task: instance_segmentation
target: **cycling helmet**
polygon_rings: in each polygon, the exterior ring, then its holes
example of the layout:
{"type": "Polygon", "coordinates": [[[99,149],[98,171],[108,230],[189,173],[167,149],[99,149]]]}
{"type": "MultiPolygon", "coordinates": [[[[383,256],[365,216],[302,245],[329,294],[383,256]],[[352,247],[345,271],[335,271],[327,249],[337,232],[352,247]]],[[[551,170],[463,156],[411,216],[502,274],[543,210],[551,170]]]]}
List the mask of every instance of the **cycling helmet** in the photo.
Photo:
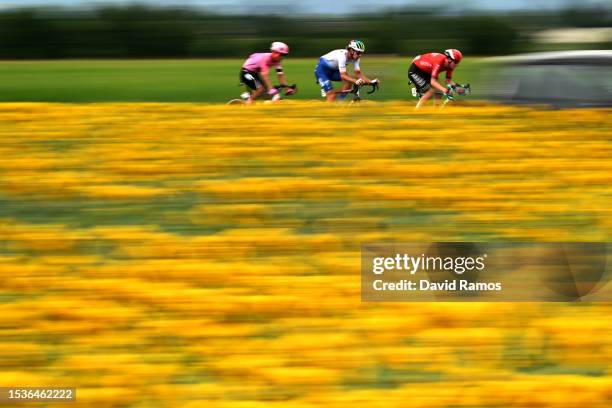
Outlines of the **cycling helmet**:
{"type": "Polygon", "coordinates": [[[347,48],[351,49],[355,51],[361,52],[361,53],[365,52],[365,44],[360,40],[351,40],[348,45],[347,48]]]}
{"type": "Polygon", "coordinates": [[[289,53],[289,49],[288,45],[282,42],[272,42],[270,50],[285,55],[289,53]]]}
{"type": "Polygon", "coordinates": [[[459,50],[455,49],[446,49],[444,53],[445,55],[456,63],[458,63],[460,62],[462,58],[462,54],[459,50]]]}

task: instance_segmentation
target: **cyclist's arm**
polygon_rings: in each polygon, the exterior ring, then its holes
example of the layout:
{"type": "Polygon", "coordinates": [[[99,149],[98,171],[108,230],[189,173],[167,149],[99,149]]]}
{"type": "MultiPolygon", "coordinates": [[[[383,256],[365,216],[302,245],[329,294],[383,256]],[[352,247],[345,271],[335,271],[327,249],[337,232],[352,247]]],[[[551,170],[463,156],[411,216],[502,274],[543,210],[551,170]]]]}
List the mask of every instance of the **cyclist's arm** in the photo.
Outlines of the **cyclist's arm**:
{"type": "Polygon", "coordinates": [[[452,85],[452,86],[456,86],[458,84],[452,80],[452,75],[453,71],[451,70],[450,70],[446,72],[446,83],[452,85]]]}
{"type": "Polygon", "coordinates": [[[273,88],[272,84],[269,78],[269,71],[267,72],[262,71],[260,75],[264,83],[266,89],[269,90],[273,88]]]}
{"type": "Polygon", "coordinates": [[[283,85],[287,86],[289,84],[287,84],[285,76],[283,72],[278,72],[277,70],[277,76],[280,84],[283,85]]]}
{"type": "Polygon", "coordinates": [[[440,92],[444,93],[447,91],[447,88],[440,84],[436,78],[432,77],[430,82],[431,86],[437,90],[442,91],[440,92]]]}
{"type": "Polygon", "coordinates": [[[354,62],[354,66],[355,76],[361,79],[366,83],[368,84],[371,83],[371,80],[364,75],[362,73],[360,69],[360,59],[358,59],[354,62]]]}
{"type": "Polygon", "coordinates": [[[340,71],[340,75],[342,80],[348,82],[355,83],[357,79],[354,78],[349,75],[348,75],[347,71],[340,71]]]}
{"type": "Polygon", "coordinates": [[[432,68],[431,75],[431,79],[430,83],[432,87],[441,92],[444,93],[447,91],[447,88],[440,83],[438,79],[439,74],[442,68],[439,64],[434,64],[432,68]]]}
{"type": "Polygon", "coordinates": [[[359,79],[360,78],[367,84],[371,83],[371,80],[368,78],[358,70],[355,71],[355,77],[356,75],[359,79]]]}
{"type": "MultiPolygon", "coordinates": [[[[347,61],[345,56],[344,55],[340,55],[339,57],[338,55],[338,67],[340,74],[341,79],[347,82],[354,83],[358,80],[349,75],[347,71],[347,61]]],[[[357,75],[358,70],[355,70],[356,77],[357,75]]]]}
{"type": "Polygon", "coordinates": [[[272,84],[270,80],[269,75],[270,70],[265,60],[260,61],[260,76],[262,79],[264,83],[265,88],[268,90],[272,89],[272,84]]]}

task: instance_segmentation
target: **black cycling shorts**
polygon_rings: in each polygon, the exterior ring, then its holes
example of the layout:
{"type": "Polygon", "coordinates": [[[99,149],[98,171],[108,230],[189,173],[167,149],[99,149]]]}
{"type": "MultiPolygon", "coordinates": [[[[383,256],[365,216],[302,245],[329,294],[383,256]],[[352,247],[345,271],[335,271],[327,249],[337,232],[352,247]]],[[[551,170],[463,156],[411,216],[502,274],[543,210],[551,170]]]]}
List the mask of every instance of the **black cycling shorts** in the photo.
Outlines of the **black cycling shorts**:
{"type": "Polygon", "coordinates": [[[420,69],[413,63],[409,68],[408,75],[410,83],[414,84],[417,90],[420,94],[424,94],[426,92],[430,89],[431,78],[431,74],[426,73],[420,69]]]}
{"type": "Polygon", "coordinates": [[[248,87],[253,90],[255,90],[262,86],[262,81],[259,73],[247,70],[242,68],[240,72],[240,82],[248,87]]]}

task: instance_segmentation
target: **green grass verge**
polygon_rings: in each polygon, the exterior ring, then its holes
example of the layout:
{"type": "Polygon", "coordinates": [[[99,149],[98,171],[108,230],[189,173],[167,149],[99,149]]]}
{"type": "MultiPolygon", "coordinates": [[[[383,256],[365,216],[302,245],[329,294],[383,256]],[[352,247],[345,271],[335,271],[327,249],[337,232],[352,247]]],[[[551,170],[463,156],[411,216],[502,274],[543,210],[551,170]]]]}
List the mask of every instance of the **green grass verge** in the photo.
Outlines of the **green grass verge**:
{"type": "MultiPolygon", "coordinates": [[[[243,61],[236,59],[210,60],[89,60],[0,62],[0,102],[36,101],[51,102],[105,102],[128,101],[159,102],[224,102],[238,95],[242,89],[238,87],[238,72],[243,61]]],[[[371,99],[400,99],[411,98],[406,73],[410,63],[409,58],[365,56],[362,62],[362,69],[365,75],[382,79],[382,90],[371,99]]],[[[314,78],[314,69],[317,59],[287,59],[283,65],[289,82],[298,84],[299,92],[295,97],[299,99],[320,98],[320,92],[314,78]]],[[[484,64],[482,60],[472,59],[462,63],[454,78],[459,82],[470,82],[477,89],[478,82],[482,80],[484,64]]]]}

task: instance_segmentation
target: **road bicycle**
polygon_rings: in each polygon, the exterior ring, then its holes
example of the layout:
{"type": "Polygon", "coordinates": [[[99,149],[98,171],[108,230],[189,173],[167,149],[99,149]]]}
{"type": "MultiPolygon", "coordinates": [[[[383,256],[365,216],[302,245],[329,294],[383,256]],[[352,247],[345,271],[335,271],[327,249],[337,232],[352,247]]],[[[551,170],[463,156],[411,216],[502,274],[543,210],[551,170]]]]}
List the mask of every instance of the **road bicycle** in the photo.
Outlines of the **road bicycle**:
{"type": "MultiPolygon", "coordinates": [[[[447,89],[453,90],[453,95],[444,94],[438,91],[435,94],[444,98],[442,105],[444,106],[449,103],[456,100],[456,96],[463,97],[471,95],[472,91],[470,84],[464,85],[457,84],[457,86],[447,85],[447,89]]],[[[422,95],[415,86],[411,88],[412,96],[418,100],[422,95]]],[[[409,85],[413,85],[410,82],[409,85]]]]}
{"type": "MultiPolygon", "coordinates": [[[[277,85],[273,87],[279,91],[275,96],[264,95],[260,98],[267,102],[276,102],[282,100],[284,96],[289,96],[286,92],[290,89],[294,91],[290,94],[295,94],[297,91],[297,87],[296,83],[291,85],[277,85]]],[[[239,98],[232,99],[226,103],[229,105],[246,105],[251,93],[247,90],[241,93],[239,98]]]]}

